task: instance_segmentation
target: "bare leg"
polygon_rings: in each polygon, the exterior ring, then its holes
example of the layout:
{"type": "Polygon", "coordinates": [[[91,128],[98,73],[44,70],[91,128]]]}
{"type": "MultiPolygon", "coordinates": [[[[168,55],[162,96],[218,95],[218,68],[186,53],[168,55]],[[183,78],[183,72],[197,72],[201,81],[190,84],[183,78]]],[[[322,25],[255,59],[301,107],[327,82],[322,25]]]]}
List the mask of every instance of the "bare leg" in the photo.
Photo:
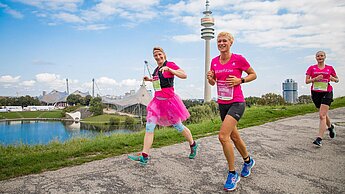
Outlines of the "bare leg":
{"type": "Polygon", "coordinates": [[[152,132],[147,132],[145,133],[144,142],[143,151],[141,151],[147,154],[149,154],[149,151],[152,145],[154,137],[154,133],[152,132]]]}
{"type": "Polygon", "coordinates": [[[191,146],[194,142],[192,135],[190,131],[186,126],[182,132],[181,131],[182,134],[186,139],[189,143],[191,146]]]}
{"type": "Polygon", "coordinates": [[[318,137],[323,138],[323,136],[325,132],[327,129],[327,123],[326,125],[327,121],[326,120],[329,109],[329,106],[327,105],[321,104],[319,112],[320,121],[319,126],[319,130],[318,137]]]}
{"type": "Polygon", "coordinates": [[[248,154],[245,143],[244,142],[241,138],[238,130],[236,126],[235,127],[233,131],[230,136],[236,147],[240,154],[241,154],[242,158],[247,158],[249,154],[248,154]]]}
{"type": "Polygon", "coordinates": [[[329,117],[327,113],[326,118],[326,124],[328,128],[331,127],[331,122],[329,117]]]}
{"type": "Polygon", "coordinates": [[[219,141],[221,142],[223,149],[224,154],[228,163],[229,171],[235,171],[234,162],[234,151],[233,146],[230,140],[230,137],[232,133],[236,126],[237,122],[232,116],[228,115],[227,114],[221,126],[219,133],[219,141]]]}

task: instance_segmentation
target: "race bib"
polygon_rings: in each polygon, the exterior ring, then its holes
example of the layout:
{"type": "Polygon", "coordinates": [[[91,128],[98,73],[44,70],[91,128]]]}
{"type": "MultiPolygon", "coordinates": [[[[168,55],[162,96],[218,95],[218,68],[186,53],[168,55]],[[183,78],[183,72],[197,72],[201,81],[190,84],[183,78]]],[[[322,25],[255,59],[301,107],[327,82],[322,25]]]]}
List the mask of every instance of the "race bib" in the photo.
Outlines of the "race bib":
{"type": "Polygon", "coordinates": [[[313,84],[313,90],[326,91],[327,91],[328,87],[328,83],[327,80],[325,81],[315,81],[313,84]]]}
{"type": "Polygon", "coordinates": [[[153,82],[151,83],[153,83],[153,87],[155,91],[161,91],[161,89],[160,80],[158,76],[154,76],[153,78],[153,82]]]}
{"type": "Polygon", "coordinates": [[[228,83],[225,82],[227,81],[217,81],[217,87],[218,95],[218,99],[223,100],[232,100],[233,98],[233,87],[230,87],[228,83]]]}

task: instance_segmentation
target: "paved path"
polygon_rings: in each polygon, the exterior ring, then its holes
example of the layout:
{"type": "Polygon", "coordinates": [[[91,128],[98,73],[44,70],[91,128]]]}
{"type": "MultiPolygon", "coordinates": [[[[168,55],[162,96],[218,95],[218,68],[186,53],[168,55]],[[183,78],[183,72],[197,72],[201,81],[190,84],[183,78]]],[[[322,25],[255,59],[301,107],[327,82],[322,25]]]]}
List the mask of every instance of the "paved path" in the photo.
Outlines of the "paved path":
{"type": "MultiPolygon", "coordinates": [[[[142,193],[223,193],[223,184],[227,175],[227,165],[216,135],[199,139],[200,151],[195,160],[189,160],[187,156],[189,151],[187,143],[183,143],[152,150],[152,158],[146,167],[142,167],[135,162],[129,161],[125,155],[92,162],[77,166],[12,179],[0,182],[0,193],[142,193]]],[[[250,177],[242,178],[235,193],[345,193],[345,107],[330,111],[330,116],[336,125],[337,135],[335,139],[331,139],[325,134],[322,148],[317,148],[311,143],[317,133],[318,121],[318,114],[314,113],[280,120],[262,125],[241,130],[241,134],[256,162],[250,177]]],[[[242,160],[236,150],[236,169],[241,170],[242,160]]]]}

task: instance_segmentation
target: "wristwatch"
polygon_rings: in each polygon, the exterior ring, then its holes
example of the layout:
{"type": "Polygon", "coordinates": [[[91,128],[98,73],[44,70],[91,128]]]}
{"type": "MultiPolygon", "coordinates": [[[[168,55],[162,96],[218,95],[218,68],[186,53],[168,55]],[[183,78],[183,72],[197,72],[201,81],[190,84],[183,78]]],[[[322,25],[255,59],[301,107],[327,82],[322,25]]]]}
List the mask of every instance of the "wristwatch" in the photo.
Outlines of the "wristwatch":
{"type": "Polygon", "coordinates": [[[241,78],[241,83],[245,83],[245,79],[243,78],[241,78]]]}

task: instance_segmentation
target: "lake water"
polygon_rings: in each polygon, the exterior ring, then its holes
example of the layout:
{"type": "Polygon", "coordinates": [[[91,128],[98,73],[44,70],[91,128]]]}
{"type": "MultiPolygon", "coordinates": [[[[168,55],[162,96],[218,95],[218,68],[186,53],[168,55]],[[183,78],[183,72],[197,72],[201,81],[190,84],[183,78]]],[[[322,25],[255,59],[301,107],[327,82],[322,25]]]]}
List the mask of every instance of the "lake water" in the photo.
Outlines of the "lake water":
{"type": "Polygon", "coordinates": [[[67,140],[78,137],[82,137],[91,138],[96,136],[102,133],[108,135],[115,133],[131,133],[140,130],[141,126],[107,126],[107,125],[99,127],[78,122],[79,123],[73,122],[47,121],[8,121],[4,122],[0,122],[0,145],[12,145],[23,144],[30,145],[43,144],[47,144],[52,141],[56,140],[60,142],[64,142],[67,140]]]}

